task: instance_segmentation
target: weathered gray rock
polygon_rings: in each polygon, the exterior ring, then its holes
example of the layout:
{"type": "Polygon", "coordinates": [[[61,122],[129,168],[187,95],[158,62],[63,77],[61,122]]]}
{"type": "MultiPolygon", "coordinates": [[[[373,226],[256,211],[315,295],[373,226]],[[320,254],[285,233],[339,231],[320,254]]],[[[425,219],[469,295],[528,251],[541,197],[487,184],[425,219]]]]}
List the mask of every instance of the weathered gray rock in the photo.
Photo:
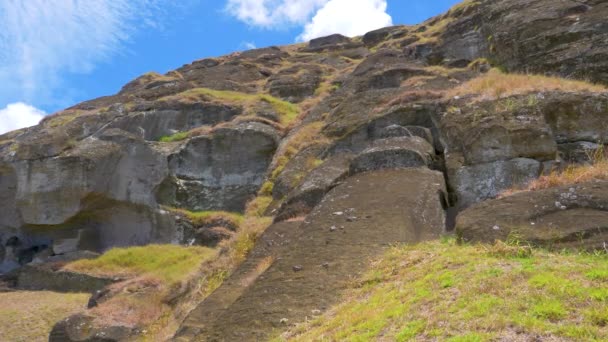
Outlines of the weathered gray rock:
{"type": "Polygon", "coordinates": [[[278,97],[291,102],[298,103],[309,97],[314,95],[322,80],[322,69],[314,65],[294,67],[279,71],[279,73],[270,77],[268,81],[267,87],[271,95],[278,97]]]}
{"type": "Polygon", "coordinates": [[[394,124],[389,126],[388,126],[378,132],[377,138],[382,139],[398,137],[408,137],[417,136],[424,139],[431,144],[435,143],[430,129],[425,127],[417,126],[403,126],[394,124]]]}
{"type": "Polygon", "coordinates": [[[395,138],[381,139],[373,142],[370,147],[366,149],[354,158],[350,166],[350,170],[351,174],[384,169],[392,169],[422,167],[428,167],[433,162],[434,151],[433,147],[425,140],[419,137],[399,137],[395,138]]]}
{"type": "Polygon", "coordinates": [[[306,175],[302,182],[289,194],[277,211],[275,221],[279,221],[307,214],[321,201],[325,194],[347,177],[350,171],[350,163],[352,156],[345,154],[341,154],[332,157],[306,175]]]}
{"type": "Polygon", "coordinates": [[[404,65],[405,66],[391,66],[372,75],[359,86],[359,91],[366,91],[372,89],[399,88],[402,82],[412,77],[419,76],[429,75],[429,73],[423,69],[404,65]]]}
{"type": "Polygon", "coordinates": [[[138,329],[129,328],[124,326],[113,326],[99,327],[94,324],[95,317],[83,314],[77,314],[63,320],[56,324],[53,328],[49,336],[49,342],[80,342],[84,341],[91,342],[111,342],[126,341],[141,333],[138,329]]]}
{"type": "Polygon", "coordinates": [[[458,215],[456,227],[456,232],[464,241],[476,241],[493,242],[497,240],[506,240],[510,238],[524,243],[528,242],[541,246],[559,248],[580,248],[605,250],[608,239],[608,181],[593,181],[580,184],[536,191],[518,193],[510,196],[477,204],[458,215]]]}
{"type": "Polygon", "coordinates": [[[365,34],[362,38],[363,43],[367,46],[371,47],[376,45],[383,41],[390,39],[394,39],[399,38],[405,35],[408,31],[407,26],[392,26],[371,31],[365,34]]]}
{"type": "Polygon", "coordinates": [[[592,162],[597,153],[603,149],[603,145],[591,142],[583,141],[578,142],[559,144],[558,147],[561,159],[569,163],[581,163],[592,162]]]}
{"type": "Polygon", "coordinates": [[[169,156],[170,173],[173,177],[167,179],[159,189],[158,198],[160,203],[197,211],[204,210],[216,210],[243,211],[246,203],[259,189],[263,181],[279,141],[279,135],[273,128],[267,125],[255,122],[245,122],[234,126],[216,129],[211,135],[197,137],[187,141],[179,151],[169,156]]]}
{"type": "MultiPolygon", "coordinates": [[[[412,128],[410,131],[411,135],[422,137],[424,139],[428,138],[427,134],[424,128],[429,129],[434,138],[433,132],[437,131],[433,114],[437,112],[438,108],[433,105],[427,105],[423,106],[407,106],[399,107],[377,116],[362,123],[354,122],[350,132],[339,139],[337,139],[333,146],[328,149],[327,154],[333,155],[337,153],[346,152],[358,153],[367,148],[372,141],[387,137],[387,128],[399,126],[407,129],[412,128]],[[420,127],[421,129],[412,127],[420,127]]],[[[433,138],[436,149],[442,150],[438,139],[433,138]]],[[[345,105],[344,111],[350,106],[345,105]]],[[[337,126],[342,124],[336,122],[337,126]]]]}
{"type": "Polygon", "coordinates": [[[327,36],[313,39],[309,42],[308,49],[311,50],[318,50],[328,48],[336,48],[343,44],[350,43],[351,39],[345,36],[338,34],[334,34],[327,36]]]}
{"type": "Polygon", "coordinates": [[[498,161],[470,166],[465,166],[455,169],[448,167],[449,181],[452,188],[457,196],[459,207],[466,207],[474,203],[484,200],[493,198],[499,195],[504,190],[523,185],[539,177],[543,170],[542,163],[533,159],[517,158],[512,160],[498,161]]]}
{"type": "Polygon", "coordinates": [[[241,107],[210,103],[196,103],[189,105],[184,104],[178,105],[164,105],[154,104],[153,108],[147,111],[132,113],[113,122],[107,127],[112,128],[118,128],[131,133],[137,135],[146,140],[155,141],[164,136],[168,136],[178,132],[187,131],[202,126],[213,126],[223,122],[227,122],[243,112],[241,107]]]}
{"type": "Polygon", "coordinates": [[[46,291],[82,293],[85,292],[91,293],[100,290],[109,285],[118,281],[118,279],[103,278],[95,277],[84,274],[65,271],[55,271],[47,267],[41,266],[35,266],[29,265],[20,269],[18,272],[16,288],[20,290],[39,291],[46,291]]]}

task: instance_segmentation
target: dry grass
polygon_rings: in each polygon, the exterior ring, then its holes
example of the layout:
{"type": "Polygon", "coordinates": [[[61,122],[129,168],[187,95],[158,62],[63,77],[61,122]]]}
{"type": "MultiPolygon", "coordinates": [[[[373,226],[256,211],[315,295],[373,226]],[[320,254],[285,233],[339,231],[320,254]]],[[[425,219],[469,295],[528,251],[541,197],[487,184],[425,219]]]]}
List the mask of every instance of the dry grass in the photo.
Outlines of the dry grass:
{"type": "Polygon", "coordinates": [[[607,92],[608,90],[605,86],[593,84],[586,82],[539,75],[523,74],[508,74],[494,68],[485,74],[469,81],[455,88],[447,93],[448,99],[457,96],[475,95],[478,99],[483,100],[502,98],[514,95],[526,94],[533,92],[555,91],[570,92],[607,92]]]}
{"type": "Polygon", "coordinates": [[[285,147],[280,152],[281,154],[276,158],[276,162],[270,177],[271,182],[277,179],[289,161],[299,152],[307,147],[311,146],[314,144],[325,144],[329,142],[329,139],[322,134],[321,131],[324,126],[324,122],[313,122],[301,128],[290,137],[285,147]]]}
{"type": "Polygon", "coordinates": [[[441,36],[447,29],[449,25],[453,22],[461,15],[473,7],[478,5],[481,1],[479,0],[465,0],[455,5],[445,14],[439,17],[434,18],[426,22],[426,30],[421,32],[417,32],[416,35],[419,39],[415,44],[424,44],[438,42],[441,36]]]}
{"type": "Polygon", "coordinates": [[[577,184],[595,180],[608,180],[608,152],[601,148],[590,156],[591,163],[583,165],[568,165],[564,170],[558,171],[552,171],[550,174],[542,176],[522,188],[509,189],[500,194],[502,198],[519,192],[540,190],[550,188],[577,184]]]}
{"type": "Polygon", "coordinates": [[[392,248],[382,258],[371,265],[366,275],[353,281],[340,303],[321,316],[293,328],[276,341],[456,341],[527,340],[539,339],[546,340],[604,341],[608,339],[608,256],[604,254],[557,254],[535,249],[522,253],[520,246],[458,245],[453,239],[392,248]]]}
{"type": "Polygon", "coordinates": [[[0,340],[4,341],[19,342],[27,342],[48,341],[48,336],[54,324],[63,319],[85,308],[87,304],[90,294],[63,294],[59,293],[42,291],[37,292],[20,291],[12,292],[0,293],[0,340]]]}

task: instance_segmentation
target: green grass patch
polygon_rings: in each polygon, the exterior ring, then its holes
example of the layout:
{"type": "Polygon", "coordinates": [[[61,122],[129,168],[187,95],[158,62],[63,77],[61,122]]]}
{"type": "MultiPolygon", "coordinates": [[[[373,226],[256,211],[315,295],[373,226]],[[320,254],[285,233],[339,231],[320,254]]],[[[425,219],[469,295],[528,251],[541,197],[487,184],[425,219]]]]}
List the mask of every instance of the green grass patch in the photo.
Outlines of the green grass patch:
{"type": "Polygon", "coordinates": [[[124,248],[115,248],[108,251],[96,259],[86,260],[81,260],[68,264],[65,269],[98,276],[128,277],[149,276],[160,279],[170,285],[180,282],[198,269],[203,261],[210,259],[216,255],[215,250],[203,247],[185,247],[177,245],[148,245],[148,246],[124,248]]]}
{"type": "Polygon", "coordinates": [[[182,141],[188,138],[189,137],[189,133],[187,132],[179,132],[169,136],[164,136],[159,139],[160,142],[164,142],[166,143],[171,142],[182,141]]]}
{"type": "Polygon", "coordinates": [[[280,336],[283,340],[304,341],[330,340],[365,341],[383,340],[390,341],[430,340],[451,341],[473,341],[508,340],[513,338],[513,330],[527,336],[541,336],[550,340],[608,340],[608,314],[606,280],[605,276],[608,269],[608,256],[604,254],[574,253],[554,253],[539,249],[529,249],[523,246],[487,245],[458,245],[453,239],[391,248],[366,274],[352,283],[340,303],[316,319],[297,326],[280,336]],[[525,248],[524,254],[516,248],[525,248]]]}
{"type": "Polygon", "coordinates": [[[164,208],[173,212],[184,216],[190,220],[194,224],[198,226],[209,224],[220,221],[226,222],[226,223],[235,228],[241,225],[244,219],[244,215],[240,213],[235,212],[217,211],[203,211],[195,212],[184,209],[172,208],[164,208]]]}

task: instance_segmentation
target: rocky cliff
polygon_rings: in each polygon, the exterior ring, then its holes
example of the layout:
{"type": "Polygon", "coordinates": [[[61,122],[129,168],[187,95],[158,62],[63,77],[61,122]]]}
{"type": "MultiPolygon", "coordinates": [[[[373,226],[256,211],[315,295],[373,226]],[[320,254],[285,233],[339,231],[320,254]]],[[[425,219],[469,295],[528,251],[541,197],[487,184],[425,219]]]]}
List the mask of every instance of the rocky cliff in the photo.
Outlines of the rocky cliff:
{"type": "MultiPolygon", "coordinates": [[[[353,231],[369,248],[398,241],[413,242],[453,230],[455,214],[463,211],[456,226],[462,237],[473,241],[508,237],[507,226],[521,226],[536,220],[534,240],[543,243],[549,236],[598,248],[606,238],[608,202],[603,199],[601,184],[562,189],[483,202],[569,164],[582,163],[608,139],[608,2],[601,0],[494,0],[490,1],[466,1],[446,13],[415,26],[388,27],[354,38],[333,35],[298,45],[258,49],[196,61],[166,74],[147,73],[124,86],[118,94],[88,101],[47,117],[40,125],[0,136],[0,271],[8,271],[33,260],[51,260],[57,257],[78,258],[82,251],[102,252],[112,247],[165,243],[209,243],[193,239],[192,224],[174,210],[243,212],[247,202],[256,197],[266,205],[262,210],[279,222],[309,215],[313,227],[341,226],[324,218],[358,205],[346,197],[361,196],[360,211],[371,211],[369,225],[385,225],[381,240],[373,241],[359,221],[353,231]],[[593,216],[593,222],[579,228],[563,223],[593,216]],[[378,215],[399,216],[397,221],[376,220],[378,215]],[[411,235],[394,233],[404,224],[411,235]],[[543,208],[533,210],[525,205],[530,200],[543,208]],[[404,204],[411,213],[404,215],[398,204],[404,204]],[[412,169],[390,174],[384,169],[412,169]],[[545,234],[551,228],[559,233],[545,234]]],[[[181,336],[201,336],[206,332],[185,326],[181,336]]],[[[314,230],[303,229],[302,238],[321,239],[314,230]]],[[[270,278],[293,267],[286,261],[270,278]]],[[[262,299],[251,297],[238,312],[262,299]]],[[[356,269],[358,265],[345,263],[345,269],[356,269]]],[[[344,246],[345,256],[355,252],[344,246]]],[[[323,256],[313,261],[324,264],[323,256]]],[[[248,320],[239,315],[235,322],[248,320]]]]}

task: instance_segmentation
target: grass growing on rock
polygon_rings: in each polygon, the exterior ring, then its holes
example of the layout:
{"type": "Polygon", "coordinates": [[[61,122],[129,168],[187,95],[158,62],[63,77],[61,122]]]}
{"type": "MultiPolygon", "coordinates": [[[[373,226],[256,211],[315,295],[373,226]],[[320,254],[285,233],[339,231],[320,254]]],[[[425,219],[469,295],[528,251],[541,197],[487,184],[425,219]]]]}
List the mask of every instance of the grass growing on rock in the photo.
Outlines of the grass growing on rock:
{"type": "Polygon", "coordinates": [[[507,190],[500,194],[502,197],[525,191],[532,191],[577,184],[595,180],[608,180],[608,152],[602,146],[597,150],[589,155],[590,163],[578,165],[576,164],[568,165],[565,169],[553,171],[547,175],[542,175],[537,179],[532,181],[524,187],[507,190]]]}
{"type": "Polygon", "coordinates": [[[166,142],[164,143],[172,142],[181,141],[186,139],[190,137],[190,136],[189,132],[178,132],[176,133],[168,136],[164,136],[159,139],[160,142],[166,142]]]}
{"type": "Polygon", "coordinates": [[[224,220],[239,227],[236,233],[228,240],[222,242],[218,248],[214,249],[202,247],[187,247],[175,245],[153,245],[138,247],[113,249],[96,259],[79,261],[66,265],[64,269],[95,275],[127,278],[126,280],[109,286],[112,297],[97,307],[86,312],[95,317],[94,324],[103,326],[120,325],[145,330],[144,335],[137,340],[148,341],[164,341],[170,339],[187,313],[222,284],[246,257],[254,246],[258,238],[272,222],[272,218],[264,215],[265,204],[263,196],[260,200],[250,202],[246,215],[221,211],[191,212],[185,210],[165,208],[187,217],[195,223],[203,224],[215,220],[224,220]]]}
{"type": "Polygon", "coordinates": [[[298,117],[300,113],[300,108],[294,104],[274,97],[266,94],[251,94],[233,91],[217,90],[206,88],[194,88],[181,93],[163,98],[165,100],[179,100],[189,102],[193,102],[200,101],[202,96],[207,96],[222,101],[250,106],[258,102],[264,102],[268,104],[279,114],[280,118],[281,124],[288,125],[294,122],[298,117]]]}
{"type": "Polygon", "coordinates": [[[270,177],[271,182],[277,179],[288,163],[297,153],[314,144],[325,144],[329,143],[329,139],[322,134],[321,131],[324,126],[324,122],[313,122],[301,128],[292,135],[285,146],[280,152],[280,155],[277,159],[270,177]]]}
{"type": "Polygon", "coordinates": [[[608,88],[604,86],[576,80],[570,80],[562,78],[528,74],[513,74],[505,73],[495,68],[481,76],[473,79],[448,92],[448,97],[452,98],[456,96],[475,95],[481,99],[494,99],[533,92],[552,91],[575,92],[587,91],[588,92],[607,92],[608,88]]]}
{"type": "Polygon", "coordinates": [[[277,340],[304,341],[398,341],[421,340],[462,341],[525,340],[538,338],[549,340],[607,340],[608,334],[608,256],[604,254],[579,254],[555,253],[534,249],[525,253],[519,253],[520,246],[493,245],[458,245],[452,240],[394,247],[372,265],[366,275],[352,283],[341,303],[324,314],[287,332],[277,340]]]}
{"type": "Polygon", "coordinates": [[[48,336],[55,323],[85,308],[87,304],[90,294],[86,293],[80,294],[67,294],[44,291],[28,292],[30,291],[19,291],[15,292],[10,292],[0,293],[0,338],[1,341],[27,342],[48,341],[48,336]]]}
{"type": "Polygon", "coordinates": [[[170,208],[166,208],[166,209],[182,215],[187,217],[195,226],[199,226],[214,222],[221,221],[227,222],[230,226],[239,227],[243,222],[244,218],[243,214],[238,213],[234,212],[218,211],[207,211],[193,212],[188,210],[182,209],[170,208]]]}
{"type": "Polygon", "coordinates": [[[131,278],[135,277],[148,276],[161,280],[170,286],[181,281],[189,275],[197,271],[202,262],[216,255],[213,249],[202,247],[185,247],[177,245],[148,245],[148,246],[124,248],[115,248],[108,251],[98,258],[89,260],[81,260],[68,264],[64,269],[99,276],[106,276],[131,278]]]}

